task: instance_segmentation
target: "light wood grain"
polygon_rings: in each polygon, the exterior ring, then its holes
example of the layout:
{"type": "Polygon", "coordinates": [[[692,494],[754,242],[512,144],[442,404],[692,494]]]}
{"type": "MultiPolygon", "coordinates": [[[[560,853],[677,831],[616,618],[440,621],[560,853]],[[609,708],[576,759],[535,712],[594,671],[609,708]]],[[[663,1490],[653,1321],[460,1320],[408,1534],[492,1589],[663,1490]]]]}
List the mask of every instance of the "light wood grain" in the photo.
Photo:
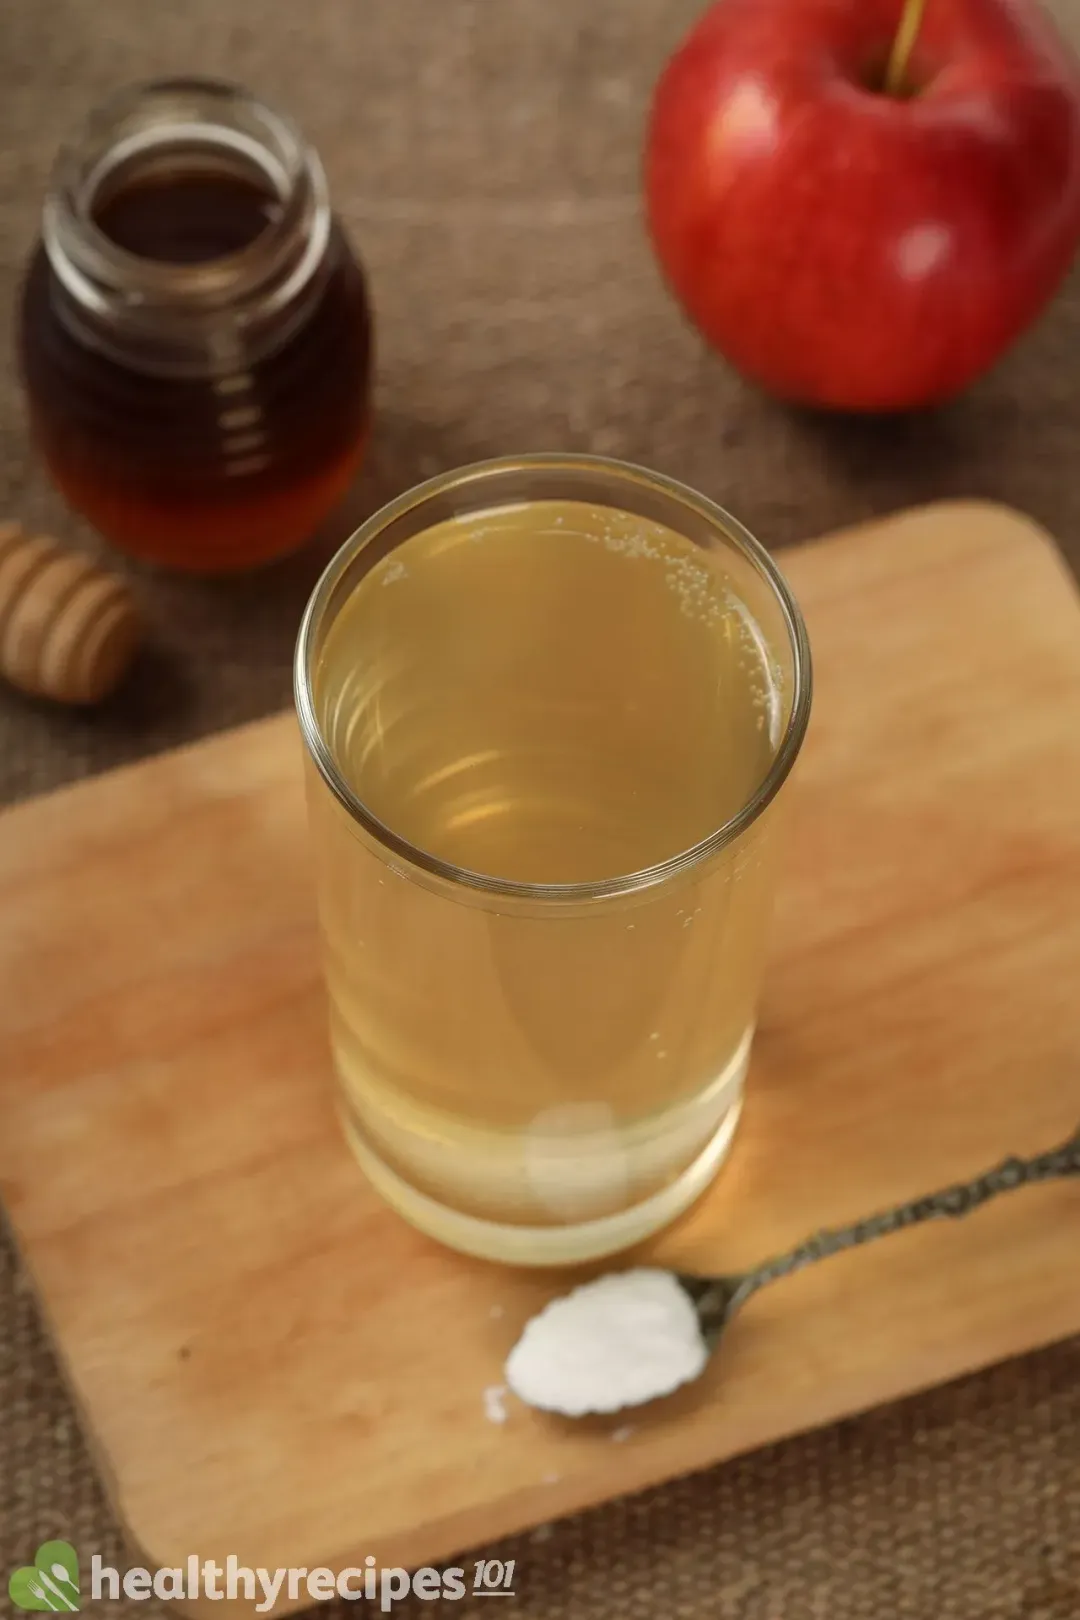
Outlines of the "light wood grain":
{"type": "MultiPolygon", "coordinates": [[[[503,1427],[485,1420],[483,1398],[520,1326],[556,1284],[444,1253],[379,1205],[345,1151],[333,1121],[295,726],[286,716],[12,810],[0,820],[0,1181],[89,1430],[143,1561],[174,1566],[190,1553],[266,1566],[441,1562],[473,1544],[854,1412],[1080,1330],[1080,1187],[1059,1184],[1016,1194],[963,1223],[916,1231],[796,1277],[752,1302],[701,1385],[633,1419],[633,1435],[613,1445],[617,1422],[559,1423],[512,1404],[503,1427]]],[[[1080,603],[1049,541],[1027,521],[992,506],[951,505],[914,513],[786,555],[784,565],[805,608],[817,657],[817,703],[805,757],[791,787],[787,862],[749,1100],[732,1162],[710,1195],[647,1253],[660,1262],[721,1270],[739,1266],[814,1229],[979,1170],[1003,1154],[1050,1145],[1080,1121],[1080,603]]]]}

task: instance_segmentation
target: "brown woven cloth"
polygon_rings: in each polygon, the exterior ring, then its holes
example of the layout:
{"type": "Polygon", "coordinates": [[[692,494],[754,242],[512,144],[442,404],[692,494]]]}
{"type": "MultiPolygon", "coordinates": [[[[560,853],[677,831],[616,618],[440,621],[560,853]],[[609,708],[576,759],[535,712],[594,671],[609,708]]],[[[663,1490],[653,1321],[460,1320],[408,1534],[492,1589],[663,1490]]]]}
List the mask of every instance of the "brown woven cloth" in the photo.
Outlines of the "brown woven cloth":
{"type": "MultiPolygon", "coordinates": [[[[324,155],[338,207],[370,270],[379,332],[379,426],[353,514],[437,469],[503,451],[583,448],[649,463],[717,496],[771,545],[936,496],[1004,499],[1038,517],[1080,559],[1080,276],[1010,358],[954,408],[905,423],[825,422],[780,408],[740,383],[683,325],[661,288],[641,232],[636,192],[641,118],[650,83],[698,7],[695,0],[182,0],[163,6],[137,0],[0,0],[0,296],[9,308],[34,231],[49,164],[61,134],[94,100],[131,78],[191,71],[233,76],[294,113],[324,155]]],[[[1072,1344],[574,1520],[499,1550],[518,1559],[516,1614],[618,1620],[1076,1620],[1080,1606],[1080,1345],[1072,1344]]],[[[239,584],[209,586],[135,573],[153,630],[139,673],[103,712],[76,718],[0,694],[0,796],[16,798],[269,711],[288,701],[291,639],[320,557],[349,524],[343,516],[308,555],[239,584]]],[[[10,1244],[0,1235],[0,1573],[27,1560],[48,1535],[121,1560],[120,1543],[10,1244]]],[[[93,537],[65,513],[29,452],[14,366],[0,364],[0,513],[93,547],[93,537]]],[[[1064,28],[1080,40],[1080,0],[1056,0],[1064,28]]],[[[394,1611],[412,1620],[437,1606],[412,1602],[394,1611]]],[[[154,1602],[129,1605],[131,1614],[155,1615],[154,1602]]],[[[475,1601],[445,1606],[467,1620],[475,1601]]]]}

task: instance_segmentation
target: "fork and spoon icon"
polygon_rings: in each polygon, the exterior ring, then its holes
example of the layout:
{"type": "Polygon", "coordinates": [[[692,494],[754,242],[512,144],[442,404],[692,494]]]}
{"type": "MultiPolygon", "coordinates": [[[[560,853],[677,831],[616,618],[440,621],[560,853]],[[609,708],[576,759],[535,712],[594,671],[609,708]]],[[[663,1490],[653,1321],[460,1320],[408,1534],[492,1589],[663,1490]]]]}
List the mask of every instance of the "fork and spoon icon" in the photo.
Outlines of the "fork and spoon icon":
{"type": "Polygon", "coordinates": [[[29,1589],[32,1595],[54,1612],[72,1612],[78,1610],[79,1606],[77,1602],[73,1602],[56,1583],[61,1582],[71,1587],[77,1597],[79,1589],[61,1563],[56,1562],[51,1565],[49,1574],[42,1570],[37,1571],[40,1584],[35,1583],[30,1585],[29,1589]],[[53,1598],[60,1600],[53,1602],[53,1598]]]}

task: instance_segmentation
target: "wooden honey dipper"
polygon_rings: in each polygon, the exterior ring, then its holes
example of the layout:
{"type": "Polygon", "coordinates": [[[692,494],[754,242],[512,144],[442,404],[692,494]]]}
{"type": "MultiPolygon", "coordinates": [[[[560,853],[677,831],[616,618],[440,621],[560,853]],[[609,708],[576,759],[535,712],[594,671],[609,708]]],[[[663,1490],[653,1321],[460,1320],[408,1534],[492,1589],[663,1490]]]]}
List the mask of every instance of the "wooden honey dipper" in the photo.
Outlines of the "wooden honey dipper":
{"type": "Polygon", "coordinates": [[[0,673],[23,692],[69,704],[89,705],[99,701],[115,688],[130,665],[139,637],[139,618],[132,596],[125,583],[47,537],[27,536],[17,523],[0,524],[0,673]]]}

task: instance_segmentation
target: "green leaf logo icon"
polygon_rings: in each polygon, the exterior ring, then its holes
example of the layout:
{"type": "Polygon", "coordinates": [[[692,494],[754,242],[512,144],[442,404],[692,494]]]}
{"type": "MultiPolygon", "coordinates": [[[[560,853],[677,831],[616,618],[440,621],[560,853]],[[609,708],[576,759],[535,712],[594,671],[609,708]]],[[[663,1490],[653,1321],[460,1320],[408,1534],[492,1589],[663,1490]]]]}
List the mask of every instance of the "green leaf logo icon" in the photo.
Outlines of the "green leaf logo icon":
{"type": "Polygon", "coordinates": [[[80,1607],[78,1558],[73,1547],[65,1541],[48,1541],[38,1548],[33,1566],[20,1567],[11,1575],[8,1585],[9,1596],[16,1607],[25,1611],[67,1613],[78,1611],[80,1607]]]}

